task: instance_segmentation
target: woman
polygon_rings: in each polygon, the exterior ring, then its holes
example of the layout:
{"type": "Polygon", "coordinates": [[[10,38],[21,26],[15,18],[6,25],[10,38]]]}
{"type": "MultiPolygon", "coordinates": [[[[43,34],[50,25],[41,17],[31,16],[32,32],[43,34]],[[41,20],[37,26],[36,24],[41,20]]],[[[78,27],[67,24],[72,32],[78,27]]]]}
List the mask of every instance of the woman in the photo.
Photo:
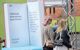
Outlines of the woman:
{"type": "Polygon", "coordinates": [[[44,24],[44,28],[43,39],[43,47],[44,45],[43,50],[53,50],[53,45],[50,38],[50,35],[51,31],[50,33],[51,27],[50,29],[50,24],[52,20],[50,17],[47,17],[45,20],[44,24]]]}
{"type": "Polygon", "coordinates": [[[52,50],[68,50],[68,48],[71,48],[70,41],[70,37],[69,37],[66,25],[66,20],[65,19],[61,19],[58,24],[58,27],[55,33],[54,40],[55,38],[54,42],[55,48],[52,50]],[[58,41],[61,37],[62,41],[62,45],[60,45],[60,43],[56,42],[58,43],[55,42],[57,38],[58,41]],[[58,35],[59,35],[59,36],[58,37],[58,35]]]}

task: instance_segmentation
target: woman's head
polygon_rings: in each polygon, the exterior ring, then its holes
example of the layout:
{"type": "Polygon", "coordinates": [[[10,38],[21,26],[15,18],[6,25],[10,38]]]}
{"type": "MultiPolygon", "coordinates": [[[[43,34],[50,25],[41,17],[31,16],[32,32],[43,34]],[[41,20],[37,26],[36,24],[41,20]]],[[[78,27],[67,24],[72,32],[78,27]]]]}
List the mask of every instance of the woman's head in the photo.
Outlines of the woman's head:
{"type": "Polygon", "coordinates": [[[52,20],[50,17],[45,17],[44,21],[45,20],[44,24],[45,22],[44,26],[45,24],[45,26],[50,24],[52,20]]]}
{"type": "Polygon", "coordinates": [[[58,24],[60,27],[65,27],[66,23],[67,20],[63,18],[61,19],[60,20],[58,24]]]}

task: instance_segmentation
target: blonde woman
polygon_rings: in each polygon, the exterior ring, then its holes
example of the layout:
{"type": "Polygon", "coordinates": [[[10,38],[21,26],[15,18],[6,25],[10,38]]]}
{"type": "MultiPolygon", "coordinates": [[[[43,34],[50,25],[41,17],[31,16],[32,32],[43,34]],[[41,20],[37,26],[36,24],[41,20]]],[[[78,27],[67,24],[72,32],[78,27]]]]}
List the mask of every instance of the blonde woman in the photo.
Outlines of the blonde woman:
{"type": "Polygon", "coordinates": [[[68,50],[68,48],[71,48],[70,41],[69,39],[71,38],[69,37],[66,25],[66,19],[61,19],[58,24],[58,27],[55,33],[54,40],[55,38],[54,42],[55,48],[52,50],[68,50]],[[55,43],[56,39],[58,39],[56,40],[62,39],[62,45],[59,45],[61,44],[57,42],[57,44],[55,43]]]}

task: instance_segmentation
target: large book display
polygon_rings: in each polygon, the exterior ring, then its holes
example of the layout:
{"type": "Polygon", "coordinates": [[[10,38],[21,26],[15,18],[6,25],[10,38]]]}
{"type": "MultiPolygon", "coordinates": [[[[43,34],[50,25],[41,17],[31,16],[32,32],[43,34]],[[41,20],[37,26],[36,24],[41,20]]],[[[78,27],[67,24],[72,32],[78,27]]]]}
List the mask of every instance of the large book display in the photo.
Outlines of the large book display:
{"type": "Polygon", "coordinates": [[[11,4],[13,3],[6,4],[8,3],[4,4],[4,8],[5,22],[5,26],[6,40],[6,48],[1,49],[4,50],[42,50],[42,33],[41,22],[43,15],[44,17],[43,4],[41,2],[37,1],[38,2],[29,2],[26,4],[27,3],[23,4],[11,4]]]}

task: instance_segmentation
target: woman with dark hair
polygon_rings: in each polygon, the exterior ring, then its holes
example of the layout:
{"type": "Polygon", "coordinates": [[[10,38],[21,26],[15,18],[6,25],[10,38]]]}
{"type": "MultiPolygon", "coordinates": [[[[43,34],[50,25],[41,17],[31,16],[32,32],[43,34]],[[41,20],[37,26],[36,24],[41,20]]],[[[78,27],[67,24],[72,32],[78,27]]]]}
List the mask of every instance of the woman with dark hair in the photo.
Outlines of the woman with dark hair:
{"type": "Polygon", "coordinates": [[[50,17],[46,17],[45,21],[44,22],[44,27],[43,40],[43,44],[44,42],[43,47],[44,45],[43,50],[53,50],[53,45],[50,37],[52,37],[50,35],[51,31],[50,33],[51,27],[50,29],[50,24],[52,20],[50,17]]]}

